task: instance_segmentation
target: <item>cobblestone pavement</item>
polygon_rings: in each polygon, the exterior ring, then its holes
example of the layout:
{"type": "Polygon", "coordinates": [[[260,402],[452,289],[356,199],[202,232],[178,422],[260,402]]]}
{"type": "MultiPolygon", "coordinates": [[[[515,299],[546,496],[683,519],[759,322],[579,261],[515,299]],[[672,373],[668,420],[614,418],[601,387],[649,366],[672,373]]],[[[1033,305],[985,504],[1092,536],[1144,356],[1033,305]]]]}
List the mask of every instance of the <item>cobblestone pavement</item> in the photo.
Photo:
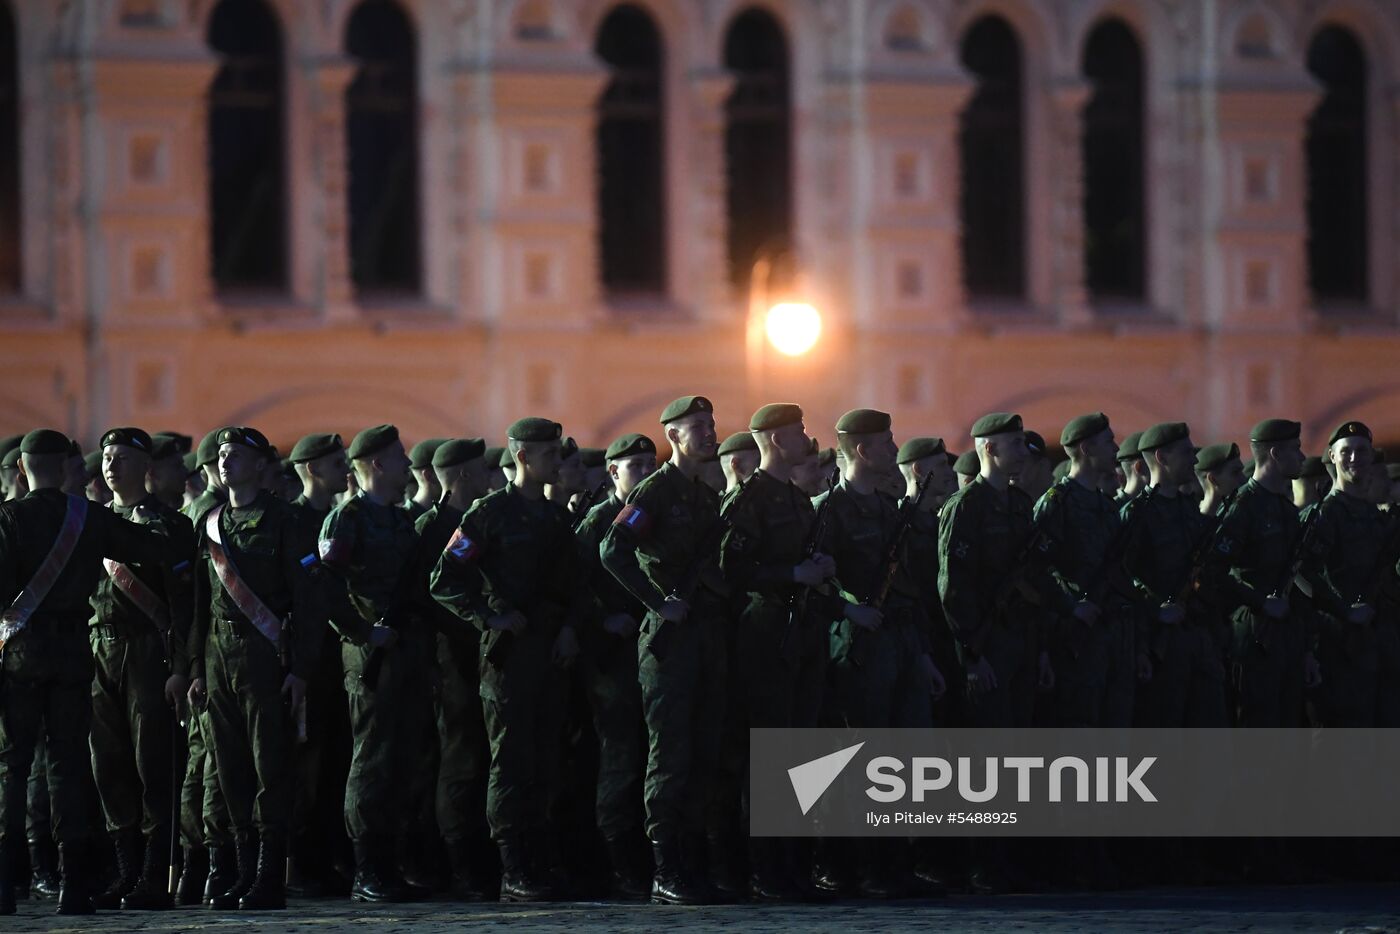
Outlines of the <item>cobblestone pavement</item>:
{"type": "Polygon", "coordinates": [[[259,932],[437,934],[469,928],[515,934],[543,931],[649,932],[661,929],[755,933],[799,930],[804,934],[827,932],[922,930],[939,934],[965,932],[1053,931],[1134,932],[1224,931],[1393,932],[1400,934],[1400,886],[1310,886],[1286,888],[1159,889],[1101,895],[1044,895],[989,898],[960,897],[932,902],[853,902],[792,906],[749,905],[688,908],[585,902],[530,906],[439,902],[365,909],[340,900],[301,900],[284,912],[244,913],[186,909],[162,913],[105,912],[91,918],[58,918],[52,902],[21,902],[18,916],[0,919],[0,931],[15,932],[259,932]]]}

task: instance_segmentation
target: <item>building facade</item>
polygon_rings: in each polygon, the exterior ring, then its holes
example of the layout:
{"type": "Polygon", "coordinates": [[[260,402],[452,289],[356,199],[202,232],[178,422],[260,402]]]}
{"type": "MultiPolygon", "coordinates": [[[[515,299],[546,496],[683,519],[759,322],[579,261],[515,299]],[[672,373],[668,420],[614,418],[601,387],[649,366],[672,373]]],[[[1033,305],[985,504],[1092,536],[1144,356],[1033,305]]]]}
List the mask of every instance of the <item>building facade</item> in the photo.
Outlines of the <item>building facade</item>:
{"type": "Polygon", "coordinates": [[[1071,415],[1105,409],[1121,434],[1167,418],[1190,420],[1198,443],[1240,438],[1258,418],[1301,418],[1310,450],[1344,417],[1369,421],[1381,442],[1400,441],[1400,4],[1386,0],[352,0],[0,0],[0,435],[51,424],[90,442],[115,422],[198,433],[221,424],[254,424],[284,446],[305,432],[396,422],[407,436],[484,435],[494,440],[520,414],[554,416],[583,444],[602,444],[624,430],[656,431],[655,413],[673,396],[703,391],[715,401],[721,431],[740,429],[759,402],[792,398],[809,409],[808,429],[828,443],[839,412],[860,404],[892,411],[898,435],[941,434],[960,449],[979,413],[1012,409],[1052,440],[1071,415]],[[819,308],[825,329],[811,353],[789,359],[750,338],[750,311],[779,298],[798,298],[819,308]]]}

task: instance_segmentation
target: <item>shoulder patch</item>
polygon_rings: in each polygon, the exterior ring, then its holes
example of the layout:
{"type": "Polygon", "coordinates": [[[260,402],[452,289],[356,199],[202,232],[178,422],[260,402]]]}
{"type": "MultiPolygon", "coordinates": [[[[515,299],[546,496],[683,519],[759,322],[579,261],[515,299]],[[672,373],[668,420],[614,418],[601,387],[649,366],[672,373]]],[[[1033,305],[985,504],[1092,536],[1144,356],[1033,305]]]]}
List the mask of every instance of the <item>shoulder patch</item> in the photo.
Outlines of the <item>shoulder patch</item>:
{"type": "Polygon", "coordinates": [[[629,503],[621,510],[613,521],[614,525],[623,526],[639,537],[644,537],[650,530],[652,523],[651,517],[642,509],[634,503],[629,503]]]}
{"type": "Polygon", "coordinates": [[[459,564],[473,563],[480,555],[481,550],[478,544],[463,532],[459,526],[444,548],[443,557],[459,564]]]}

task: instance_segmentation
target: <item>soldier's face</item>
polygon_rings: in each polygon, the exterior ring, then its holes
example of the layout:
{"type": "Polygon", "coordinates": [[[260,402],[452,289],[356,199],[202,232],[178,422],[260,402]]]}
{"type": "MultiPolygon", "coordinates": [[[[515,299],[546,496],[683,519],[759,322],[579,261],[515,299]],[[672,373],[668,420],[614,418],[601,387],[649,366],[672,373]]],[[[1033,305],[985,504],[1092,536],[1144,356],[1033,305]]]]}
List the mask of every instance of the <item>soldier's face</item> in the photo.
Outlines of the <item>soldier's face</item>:
{"type": "Polygon", "coordinates": [[[559,443],[540,442],[527,444],[522,450],[524,468],[530,480],[537,483],[556,485],[560,485],[561,461],[562,452],[559,443]]]}
{"type": "Polygon", "coordinates": [[[1229,496],[1239,489],[1246,480],[1241,459],[1235,458],[1229,461],[1211,477],[1220,496],[1229,496]]]}
{"type": "Polygon", "coordinates": [[[581,492],[584,488],[584,471],[579,453],[575,451],[558,463],[557,470],[557,485],[568,491],[575,492],[581,492]]]}
{"type": "Polygon", "coordinates": [[[609,462],[607,469],[617,491],[618,497],[625,497],[647,476],[654,472],[656,465],[656,458],[654,453],[634,455],[609,462]]]}
{"type": "Polygon", "coordinates": [[[1339,479],[1345,479],[1348,484],[1360,484],[1365,477],[1373,461],[1373,448],[1371,442],[1364,437],[1354,436],[1338,440],[1329,450],[1329,457],[1336,468],[1339,479]]]}
{"type": "Polygon", "coordinates": [[[1194,446],[1189,437],[1185,438],[1159,449],[1155,452],[1163,466],[1166,482],[1178,485],[1190,484],[1199,488],[1194,476],[1195,454],[1194,446]]]}
{"type": "Polygon", "coordinates": [[[1082,442],[1082,452],[1091,470],[1097,473],[1104,473],[1113,471],[1115,467],[1117,447],[1111,427],[1082,442]]]}
{"type": "Polygon", "coordinates": [[[475,458],[462,467],[462,474],[466,483],[469,498],[475,500],[487,494],[491,489],[491,471],[483,458],[475,458]]]}
{"type": "Polygon", "coordinates": [[[881,434],[869,436],[861,442],[858,449],[866,464],[874,470],[882,474],[887,474],[894,468],[898,452],[898,447],[894,442],[892,432],[885,432],[881,434]]]}
{"type": "Polygon", "coordinates": [[[770,432],[770,439],[782,459],[794,469],[799,469],[803,463],[811,454],[811,442],[806,434],[804,423],[800,421],[782,427],[770,432]]]}
{"type": "Polygon", "coordinates": [[[151,461],[148,469],[146,482],[148,491],[161,499],[170,500],[177,498],[181,495],[184,487],[185,475],[183,462],[177,457],[166,457],[159,460],[151,461]]]}
{"type": "Polygon", "coordinates": [[[997,467],[1004,472],[1014,475],[1019,472],[1030,455],[1023,431],[1004,433],[996,436],[989,442],[997,467]]]}
{"type": "Polygon", "coordinates": [[[348,489],[350,468],[346,451],[340,450],[310,462],[309,469],[312,474],[329,493],[333,495],[344,493],[348,489]]]}
{"type": "Polygon", "coordinates": [[[259,484],[264,459],[260,454],[241,444],[225,443],[219,447],[218,474],[225,487],[242,487],[259,484]]]}
{"type": "Polygon", "coordinates": [[[109,488],[128,494],[134,492],[139,488],[143,488],[149,462],[149,457],[141,452],[124,445],[111,444],[103,448],[102,472],[109,488]]]}
{"type": "Polygon", "coordinates": [[[957,476],[945,455],[939,454],[920,462],[920,475],[930,475],[928,491],[930,496],[937,498],[950,496],[957,488],[957,476]]]}
{"type": "Polygon", "coordinates": [[[1281,442],[1271,447],[1271,454],[1272,458],[1283,475],[1290,480],[1296,479],[1300,476],[1305,459],[1299,438],[1286,442],[1281,442]]]}
{"type": "Polygon", "coordinates": [[[400,441],[396,441],[373,457],[374,461],[387,484],[400,494],[406,489],[411,477],[411,461],[400,441]]]}
{"type": "Polygon", "coordinates": [[[669,424],[667,434],[673,445],[679,449],[684,456],[697,459],[707,459],[715,454],[718,445],[713,414],[709,412],[697,412],[669,424]]]}

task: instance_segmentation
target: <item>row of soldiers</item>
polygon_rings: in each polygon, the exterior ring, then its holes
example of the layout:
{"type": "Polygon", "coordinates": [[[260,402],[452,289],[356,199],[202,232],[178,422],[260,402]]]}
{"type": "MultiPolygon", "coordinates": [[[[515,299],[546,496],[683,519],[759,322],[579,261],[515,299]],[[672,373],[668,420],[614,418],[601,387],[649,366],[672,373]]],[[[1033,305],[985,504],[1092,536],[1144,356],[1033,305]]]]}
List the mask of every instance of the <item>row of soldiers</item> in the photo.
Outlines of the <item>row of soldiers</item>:
{"type": "MultiPolygon", "coordinates": [[[[974,449],[956,458],[937,437],[895,442],[889,414],[857,408],[836,422],[836,447],[821,451],[796,404],[767,404],[721,445],[710,400],[696,394],[672,401],[659,416],[670,458],[646,434],[624,434],[603,451],[581,450],[548,418],[518,420],[499,450],[478,439],[439,439],[406,449],[394,426],[303,437],[289,452],[294,486],[271,443],[252,427],[221,427],[187,453],[190,439],[123,426],[102,435],[96,472],[62,433],[42,429],[4,443],[0,532],[0,913],[14,912],[28,819],[33,894],[44,892],[45,837],[56,841],[59,912],[203,903],[222,910],[283,908],[289,873],[300,892],[333,892],[342,867],[358,902],[404,901],[445,886],[462,899],[545,900],[578,894],[586,867],[574,834],[598,838],[613,896],[685,904],[742,898],[786,901],[843,892],[879,897],[942,891],[949,861],[897,842],[857,840],[852,848],[746,836],[748,727],[1400,725],[1395,478],[1362,422],[1338,425],[1322,459],[1304,457],[1299,422],[1270,418],[1250,431],[1248,471],[1235,444],[1197,448],[1185,423],[1160,423],[1119,443],[1103,412],[1073,418],[1060,433],[1064,469],[1052,468],[1044,441],[1011,413],[989,413],[972,426],[974,449]],[[95,795],[111,846],[97,847],[89,816],[95,795]],[[95,854],[110,850],[112,866],[100,885],[95,854]],[[49,795],[48,827],[32,803],[49,795]]],[[[970,853],[968,885],[981,892],[1008,888],[1004,847],[989,845],[970,853]]]]}

